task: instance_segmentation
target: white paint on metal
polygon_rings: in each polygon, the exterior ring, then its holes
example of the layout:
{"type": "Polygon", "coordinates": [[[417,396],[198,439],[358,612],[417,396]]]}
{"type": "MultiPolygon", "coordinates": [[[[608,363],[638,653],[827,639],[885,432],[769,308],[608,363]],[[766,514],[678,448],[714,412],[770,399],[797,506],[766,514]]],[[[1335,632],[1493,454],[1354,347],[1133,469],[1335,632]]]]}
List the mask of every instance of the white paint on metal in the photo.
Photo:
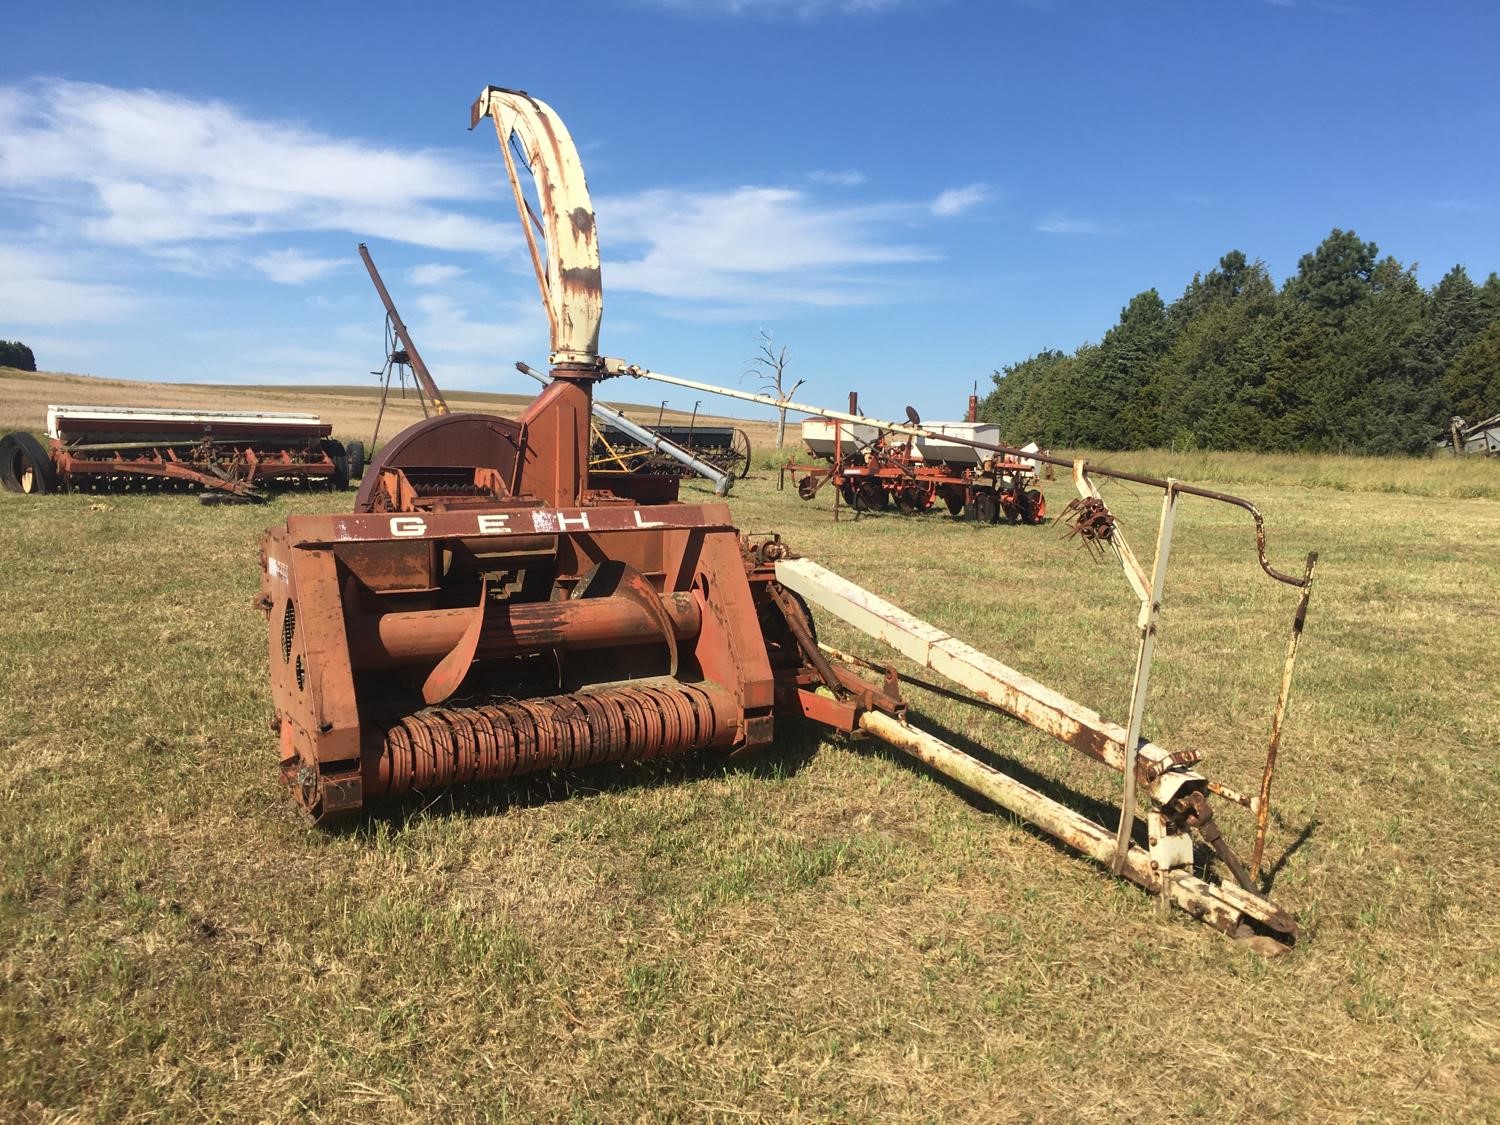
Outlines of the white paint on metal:
{"type": "MultiPolygon", "coordinates": [[[[1102,761],[1118,771],[1126,769],[1126,728],[1103,719],[1099,714],[809,560],[793,559],[776,562],[776,580],[816,607],[821,608],[893,648],[916,663],[941,674],[984,700],[1061,740],[1075,745],[1085,731],[1096,734],[1102,761]]],[[[1137,737],[1136,754],[1161,774],[1152,791],[1161,802],[1169,801],[1186,782],[1203,780],[1200,775],[1171,763],[1168,750],[1137,737]]]]}
{"type": "MultiPolygon", "coordinates": [[[[801,433],[804,444],[812,456],[832,459],[835,454],[835,424],[827,419],[815,418],[801,422],[801,433]]],[[[857,449],[874,442],[880,436],[880,431],[876,426],[860,425],[842,426],[838,437],[839,455],[853,454],[857,449]]]]}
{"type": "MultiPolygon", "coordinates": [[[[1100,863],[1110,864],[1115,851],[1115,841],[1106,828],[920,729],[897,721],[875,710],[860,714],[860,727],[986,797],[1100,863]]],[[[1226,933],[1236,936],[1242,923],[1249,918],[1279,929],[1291,921],[1270,901],[1232,885],[1213,885],[1192,875],[1189,866],[1166,869],[1159,857],[1133,846],[1128,849],[1119,873],[1143,888],[1162,894],[1169,903],[1226,933]]],[[[1259,947],[1266,953],[1280,952],[1287,946],[1263,939],[1259,947]]],[[[1187,843],[1185,864],[1191,864],[1191,845],[1184,835],[1180,840],[1187,843]]]]}
{"type": "Polygon", "coordinates": [[[1136,766],[1139,740],[1148,699],[1150,673],[1159,621],[1174,524],[1177,492],[1170,477],[1164,495],[1152,573],[1150,595],[1143,603],[1139,620],[1140,634],[1132,688],[1131,705],[1124,743],[1125,752],[1124,787],[1112,869],[1118,874],[1123,868],[1136,816],[1136,766]]]}
{"type": "Polygon", "coordinates": [[[487,115],[493,119],[521,222],[532,257],[551,330],[554,362],[593,363],[596,359],[602,303],[599,257],[592,204],[575,144],[560,117],[547,104],[524,93],[491,86],[484,89],[471,112],[471,126],[487,115]],[[541,214],[533,215],[524,194],[521,173],[510,146],[514,139],[535,184],[541,214]],[[535,227],[541,225],[544,245],[538,245],[535,227]]]}
{"type": "Polygon", "coordinates": [[[113,421],[179,423],[222,425],[257,425],[318,426],[322,424],[318,414],[298,412],[209,411],[148,407],[53,405],[47,406],[46,427],[48,437],[60,440],[63,424],[72,431],[113,421]]]}
{"type": "Polygon", "coordinates": [[[1000,428],[997,424],[972,422],[923,422],[923,427],[931,434],[914,440],[913,456],[922,460],[976,466],[991,456],[989,452],[956,442],[943,440],[947,437],[957,437],[989,444],[1000,444],[1000,428]]]}
{"type": "MultiPolygon", "coordinates": [[[[1144,604],[1149,600],[1148,583],[1145,573],[1116,521],[1113,533],[1105,543],[1121,563],[1125,576],[1139,600],[1144,604]]],[[[1082,499],[1103,499],[1086,470],[1086,462],[1080,459],[1073,462],[1073,481],[1082,499]]]]}

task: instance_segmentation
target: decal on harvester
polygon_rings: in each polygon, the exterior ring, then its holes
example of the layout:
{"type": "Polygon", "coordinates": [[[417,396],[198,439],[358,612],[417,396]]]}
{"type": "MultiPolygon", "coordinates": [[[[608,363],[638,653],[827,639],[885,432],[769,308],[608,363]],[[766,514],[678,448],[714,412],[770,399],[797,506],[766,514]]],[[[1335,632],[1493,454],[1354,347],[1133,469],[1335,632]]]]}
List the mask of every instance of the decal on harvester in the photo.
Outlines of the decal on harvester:
{"type": "MultiPolygon", "coordinates": [[[[505,512],[408,514],[372,516],[306,517],[294,520],[300,533],[295,540],[305,547],[321,541],[348,542],[435,537],[495,536],[520,533],[549,535],[584,532],[597,533],[621,531],[731,527],[726,509],[716,505],[672,507],[670,518],[650,519],[645,508],[623,506],[591,509],[524,509],[505,512]]],[[[668,515],[666,509],[649,509],[650,514],[668,515]]]]}

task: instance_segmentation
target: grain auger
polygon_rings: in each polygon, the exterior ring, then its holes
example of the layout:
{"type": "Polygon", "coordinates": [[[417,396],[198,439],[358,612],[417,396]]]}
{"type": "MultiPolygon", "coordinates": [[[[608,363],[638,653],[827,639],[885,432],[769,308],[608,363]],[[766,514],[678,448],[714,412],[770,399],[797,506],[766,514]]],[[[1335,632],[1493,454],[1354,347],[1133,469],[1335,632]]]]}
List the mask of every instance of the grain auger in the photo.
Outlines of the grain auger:
{"type": "MultiPolygon", "coordinates": [[[[464,782],[704,751],[745,754],[770,745],[790,722],[811,721],[836,732],[873,735],[964,784],[1185,911],[1269,951],[1290,946],[1297,927],[1257,886],[1275,755],[1312,574],[1286,576],[1267,564],[1260,515],[1248,502],[1189,486],[1041,456],[1069,467],[1091,514],[1078,533],[1118,558],[1140,600],[1140,640],[1128,723],[1114,723],[795,553],[776,536],[742,538],[725,503],[650,503],[623,490],[589,487],[589,409],[594,383],[616,375],[659,378],[729,395],[750,395],[652,372],[597,354],[602,292],[594,213],[570,133],[550,107],[522,93],[489,86],[473,106],[471,124],[493,120],[551,330],[551,381],[517,418],[460,413],[437,416],[403,431],[370,464],[351,514],[291,517],[263,539],[261,607],[269,618],[269,652],[282,782],[314,822],[354,815],[374,799],[464,782]],[[1147,687],[1175,505],[1188,495],[1244,506],[1256,521],[1258,558],[1267,574],[1301,593],[1259,795],[1246,797],[1197,773],[1198,753],[1163,748],[1142,736],[1147,687]],[[1119,827],[1097,823],[923,730],[908,712],[896,669],[818,643],[810,610],[839,618],[956,685],[948,689],[1046,732],[1124,777],[1119,827]],[[1164,504],[1154,564],[1143,568],[1092,484],[1099,474],[1162,488],[1164,504]],[[1231,849],[1214,817],[1212,798],[1235,801],[1257,814],[1258,836],[1248,864],[1231,849]]],[[[792,410],[900,432],[910,427],[788,403],[792,410]]]]}

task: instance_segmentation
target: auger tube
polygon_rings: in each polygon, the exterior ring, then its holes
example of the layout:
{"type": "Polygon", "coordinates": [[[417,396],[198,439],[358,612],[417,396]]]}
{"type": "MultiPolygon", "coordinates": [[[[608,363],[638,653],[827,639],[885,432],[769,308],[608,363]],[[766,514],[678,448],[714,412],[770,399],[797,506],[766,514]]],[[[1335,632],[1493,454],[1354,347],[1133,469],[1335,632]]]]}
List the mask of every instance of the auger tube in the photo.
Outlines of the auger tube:
{"type": "MultiPolygon", "coordinates": [[[[729,494],[733,479],[730,475],[693,455],[691,451],[650,430],[626,418],[624,414],[596,401],[591,401],[591,413],[597,418],[622,431],[648,447],[666,455],[714,484],[714,493],[720,497],[729,494]]],[[[548,378],[523,362],[516,362],[516,369],[536,380],[544,386],[551,382],[548,378]]]]}

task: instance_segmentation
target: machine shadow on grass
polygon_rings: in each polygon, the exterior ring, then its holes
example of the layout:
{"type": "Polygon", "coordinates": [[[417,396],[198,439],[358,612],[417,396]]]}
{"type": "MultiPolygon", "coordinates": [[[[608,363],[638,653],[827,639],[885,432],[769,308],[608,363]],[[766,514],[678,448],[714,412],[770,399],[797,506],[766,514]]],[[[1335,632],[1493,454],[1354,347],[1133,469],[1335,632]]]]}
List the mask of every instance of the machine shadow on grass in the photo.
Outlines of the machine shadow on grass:
{"type": "MultiPolygon", "coordinates": [[[[828,736],[811,723],[791,722],[773,748],[739,758],[704,752],[644,761],[606,764],[577,771],[544,771],[499,781],[461,784],[428,791],[417,791],[377,803],[356,818],[327,825],[329,833],[350,837],[372,835],[381,825],[401,828],[429,817],[487,818],[591,796],[680,787],[731,775],[775,782],[793,777],[823,748],[828,736]]],[[[1109,829],[1118,822],[1117,805],[1088,795],[968,737],[924,712],[920,724],[935,736],[1058,803],[1065,804],[1109,829]]],[[[1036,829],[994,802],[876,739],[849,741],[847,749],[892,763],[932,781],[974,809],[1005,818],[1060,854],[1080,860],[1079,853],[1048,833],[1036,829]]],[[[1313,836],[1322,823],[1315,818],[1306,823],[1263,873],[1262,890],[1269,893],[1286,864],[1313,836]]],[[[1195,865],[1200,876],[1218,865],[1210,849],[1195,841],[1195,865]]],[[[1132,834],[1133,843],[1144,850],[1148,846],[1145,823],[1137,821],[1132,834]]]]}
{"type": "MultiPolygon", "coordinates": [[[[921,728],[988,766],[1002,772],[1053,801],[1069,807],[1110,830],[1118,824],[1120,812],[1116,804],[1090,796],[962,734],[928,714],[919,712],[921,728]]],[[[860,740],[860,752],[895,763],[929,779],[977,811],[994,814],[1022,827],[1030,836],[1044,842],[1055,851],[1075,859],[1083,859],[1080,853],[1049,833],[1043,832],[983,795],[968,788],[918,760],[877,740],[860,740]]],[[[1321,822],[1315,818],[1301,828],[1294,839],[1262,874],[1261,893],[1269,893],[1288,860],[1310,840],[1321,822]]],[[[1194,843],[1194,866],[1200,878],[1215,867],[1229,882],[1233,881],[1210,849],[1197,839],[1194,843]]],[[[1147,827],[1142,820],[1134,822],[1132,843],[1143,850],[1148,850],[1147,827]]],[[[1284,826],[1279,818],[1274,818],[1279,828],[1284,826]]]]}

